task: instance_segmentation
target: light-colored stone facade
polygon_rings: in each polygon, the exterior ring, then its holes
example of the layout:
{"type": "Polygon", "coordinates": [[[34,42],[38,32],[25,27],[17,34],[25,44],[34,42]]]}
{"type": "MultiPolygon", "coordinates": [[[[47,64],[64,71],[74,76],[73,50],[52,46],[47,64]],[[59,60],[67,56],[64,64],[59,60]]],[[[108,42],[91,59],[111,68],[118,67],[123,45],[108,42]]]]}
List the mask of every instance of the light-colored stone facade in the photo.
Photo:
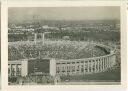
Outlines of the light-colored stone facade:
{"type": "Polygon", "coordinates": [[[115,63],[115,58],[116,58],[115,54],[110,54],[108,55],[103,56],[99,57],[89,58],[82,59],[68,60],[57,60],[56,63],[56,74],[61,76],[64,75],[80,75],[89,74],[101,72],[106,71],[107,69],[112,67],[115,63]]]}
{"type": "Polygon", "coordinates": [[[14,76],[12,77],[22,76],[26,76],[28,72],[28,61],[24,59],[25,60],[23,60],[9,61],[8,64],[8,76],[10,77],[14,76]]]}

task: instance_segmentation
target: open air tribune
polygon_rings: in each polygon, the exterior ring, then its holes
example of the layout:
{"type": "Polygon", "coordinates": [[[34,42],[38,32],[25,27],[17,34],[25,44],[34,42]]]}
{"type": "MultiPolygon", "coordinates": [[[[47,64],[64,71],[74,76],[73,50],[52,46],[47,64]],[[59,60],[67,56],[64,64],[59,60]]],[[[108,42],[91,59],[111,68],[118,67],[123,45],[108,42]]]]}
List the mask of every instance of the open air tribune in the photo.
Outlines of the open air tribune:
{"type": "Polygon", "coordinates": [[[49,74],[52,76],[57,76],[57,82],[58,81],[60,81],[60,78],[58,78],[59,75],[59,77],[64,76],[74,76],[90,74],[103,72],[109,69],[115,65],[116,63],[115,49],[109,46],[104,45],[92,42],[85,42],[79,41],[81,42],[75,41],[62,40],[60,41],[51,41],[47,40],[43,45],[41,41],[38,41],[35,45],[33,41],[29,42],[14,42],[9,43],[9,68],[10,66],[9,72],[10,72],[9,76],[19,76],[19,75],[23,76],[32,75],[36,72],[36,73],[41,75],[45,73],[49,74]],[[11,66],[13,68],[15,68],[15,73],[12,74],[11,70],[11,66]],[[21,66],[20,68],[18,67],[21,66]]]}

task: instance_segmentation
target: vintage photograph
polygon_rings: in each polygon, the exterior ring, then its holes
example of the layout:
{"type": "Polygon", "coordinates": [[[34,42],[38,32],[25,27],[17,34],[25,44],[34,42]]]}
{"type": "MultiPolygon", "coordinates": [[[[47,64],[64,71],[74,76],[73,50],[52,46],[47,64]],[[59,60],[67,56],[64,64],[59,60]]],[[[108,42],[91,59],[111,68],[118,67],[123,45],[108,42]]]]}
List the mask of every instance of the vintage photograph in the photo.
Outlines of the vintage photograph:
{"type": "Polygon", "coordinates": [[[111,85],[120,84],[121,80],[121,70],[120,39],[120,7],[118,6],[83,6],[79,7],[9,7],[8,10],[8,84],[11,85],[89,85],[93,84],[94,85],[98,84],[102,85],[106,84],[111,85]]]}

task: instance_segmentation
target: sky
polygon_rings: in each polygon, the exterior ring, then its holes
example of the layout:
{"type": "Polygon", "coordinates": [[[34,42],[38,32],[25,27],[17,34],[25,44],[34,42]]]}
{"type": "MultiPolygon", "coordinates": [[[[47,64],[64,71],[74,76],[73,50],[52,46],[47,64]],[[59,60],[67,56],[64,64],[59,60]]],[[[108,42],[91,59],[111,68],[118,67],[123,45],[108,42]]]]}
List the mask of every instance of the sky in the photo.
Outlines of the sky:
{"type": "Polygon", "coordinates": [[[34,19],[39,20],[37,19],[42,20],[120,20],[120,8],[117,6],[97,6],[95,7],[13,7],[9,8],[9,12],[7,13],[9,13],[8,18],[9,16],[9,21],[18,21],[22,22],[25,21],[29,21],[33,20],[33,18],[34,16],[34,19]]]}

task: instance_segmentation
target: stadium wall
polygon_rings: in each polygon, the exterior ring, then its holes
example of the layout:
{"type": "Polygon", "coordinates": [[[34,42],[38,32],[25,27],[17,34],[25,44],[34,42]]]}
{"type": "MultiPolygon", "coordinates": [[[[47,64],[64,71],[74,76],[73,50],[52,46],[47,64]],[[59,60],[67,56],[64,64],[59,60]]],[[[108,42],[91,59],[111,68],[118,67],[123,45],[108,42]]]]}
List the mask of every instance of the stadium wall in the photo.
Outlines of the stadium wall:
{"type": "Polygon", "coordinates": [[[81,59],[69,60],[57,60],[56,65],[56,74],[61,76],[74,75],[79,75],[90,74],[97,73],[105,71],[109,68],[113,67],[116,63],[116,57],[114,53],[112,54],[110,54],[105,56],[90,58],[81,59]]]}

